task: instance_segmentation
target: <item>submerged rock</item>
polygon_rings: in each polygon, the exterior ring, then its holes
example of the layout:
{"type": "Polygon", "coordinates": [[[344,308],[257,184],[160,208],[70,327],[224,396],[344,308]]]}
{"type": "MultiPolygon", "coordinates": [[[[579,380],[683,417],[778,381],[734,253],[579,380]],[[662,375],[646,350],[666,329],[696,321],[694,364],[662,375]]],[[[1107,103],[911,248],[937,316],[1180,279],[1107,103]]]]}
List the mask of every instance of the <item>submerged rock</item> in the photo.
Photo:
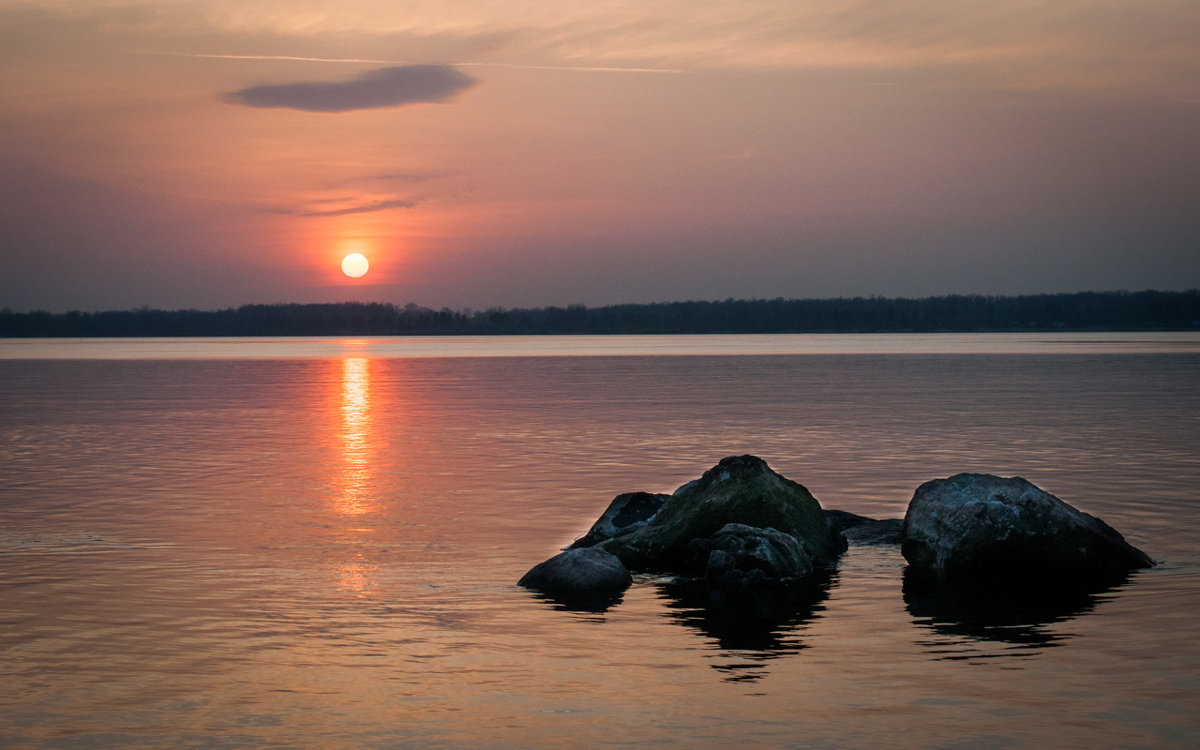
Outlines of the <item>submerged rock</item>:
{"type": "Polygon", "coordinates": [[[594,548],[578,548],[565,551],[535,566],[519,580],[518,585],[561,598],[601,597],[622,592],[632,583],[631,575],[618,558],[602,550],[594,548]]]}
{"type": "Polygon", "coordinates": [[[903,519],[872,519],[868,521],[847,528],[842,532],[849,545],[858,546],[893,546],[898,545],[902,542],[903,519]]]}
{"type": "Polygon", "coordinates": [[[571,547],[590,547],[602,542],[634,531],[642,527],[657,514],[670,495],[644,492],[633,492],[618,495],[584,536],[574,542],[571,547]]]}
{"type": "Polygon", "coordinates": [[[846,511],[830,509],[824,510],[829,525],[839,531],[843,532],[848,528],[870,522],[876,520],[868,517],[846,511]]]}
{"type": "Polygon", "coordinates": [[[1152,560],[1104,522],[1078,510],[1023,479],[980,474],[960,474],[946,479],[934,480],[919,486],[910,503],[904,521],[901,551],[916,574],[927,574],[943,582],[971,582],[1021,586],[1054,583],[1100,584],[1122,578],[1131,570],[1153,566],[1152,560]]]}
{"type": "Polygon", "coordinates": [[[795,538],[815,566],[832,564],[846,547],[844,537],[829,524],[818,502],[805,487],[777,474],[760,458],[747,455],[725,458],[698,480],[682,486],[642,528],[604,543],[604,549],[619,557],[629,569],[653,572],[684,573],[694,570],[694,556],[688,551],[692,542],[714,536],[730,523],[764,529],[772,529],[795,538]]]}
{"type": "Polygon", "coordinates": [[[840,510],[826,510],[825,514],[831,526],[842,534],[850,546],[877,546],[898,545],[902,542],[903,519],[875,519],[840,510]]]}

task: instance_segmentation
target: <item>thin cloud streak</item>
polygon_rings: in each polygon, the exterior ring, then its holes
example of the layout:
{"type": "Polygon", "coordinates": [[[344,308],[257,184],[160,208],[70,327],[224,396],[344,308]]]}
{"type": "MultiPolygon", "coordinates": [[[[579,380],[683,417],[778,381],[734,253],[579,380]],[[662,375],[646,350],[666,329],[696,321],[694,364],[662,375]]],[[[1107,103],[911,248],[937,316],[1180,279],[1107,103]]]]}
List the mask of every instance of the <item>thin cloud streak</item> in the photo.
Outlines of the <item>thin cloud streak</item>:
{"type": "Polygon", "coordinates": [[[333,217],[376,212],[399,208],[412,208],[418,205],[420,201],[408,199],[391,199],[334,209],[293,209],[283,208],[271,209],[268,213],[306,217],[333,217]]]}
{"type": "MultiPolygon", "coordinates": [[[[150,50],[141,52],[141,54],[207,59],[260,61],[282,61],[315,62],[350,64],[371,64],[395,66],[412,66],[411,61],[363,58],[345,58],[275,55],[259,55],[204,53],[182,53],[150,50]]],[[[493,67],[516,69],[576,72],[645,73],[656,74],[684,74],[687,70],[676,68],[662,68],[646,67],[545,65],[476,61],[464,61],[449,64],[453,67],[493,67]]]]}
{"type": "Polygon", "coordinates": [[[346,81],[324,82],[300,82],[253,86],[224,96],[226,102],[260,108],[285,108],[317,113],[341,113],[359,110],[396,107],[420,103],[444,103],[477,84],[477,80],[449,66],[441,65],[415,65],[390,67],[367,72],[346,81]]]}
{"type": "Polygon", "coordinates": [[[236,60],[259,61],[289,61],[387,65],[392,66],[411,64],[407,61],[361,58],[340,58],[280,55],[225,54],[213,53],[194,53],[151,50],[142,50],[138,54],[158,56],[180,57],[196,59],[236,60]]]}
{"type": "Polygon", "coordinates": [[[462,62],[455,65],[462,66],[498,67],[512,69],[540,70],[553,71],[579,72],[624,73],[675,74],[685,74],[686,70],[675,68],[628,67],[610,66],[569,66],[541,65],[489,62],[462,62]]]}

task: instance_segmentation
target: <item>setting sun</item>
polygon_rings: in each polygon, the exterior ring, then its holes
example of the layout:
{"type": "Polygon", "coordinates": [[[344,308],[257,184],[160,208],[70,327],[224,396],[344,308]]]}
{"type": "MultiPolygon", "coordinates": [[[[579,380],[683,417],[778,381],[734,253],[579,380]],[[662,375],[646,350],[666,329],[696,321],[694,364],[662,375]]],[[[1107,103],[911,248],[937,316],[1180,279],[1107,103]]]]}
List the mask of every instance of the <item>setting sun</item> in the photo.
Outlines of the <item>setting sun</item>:
{"type": "Polygon", "coordinates": [[[346,276],[353,278],[359,278],[366,274],[369,268],[369,263],[367,258],[360,253],[350,253],[344,257],[341,263],[341,269],[346,276]]]}

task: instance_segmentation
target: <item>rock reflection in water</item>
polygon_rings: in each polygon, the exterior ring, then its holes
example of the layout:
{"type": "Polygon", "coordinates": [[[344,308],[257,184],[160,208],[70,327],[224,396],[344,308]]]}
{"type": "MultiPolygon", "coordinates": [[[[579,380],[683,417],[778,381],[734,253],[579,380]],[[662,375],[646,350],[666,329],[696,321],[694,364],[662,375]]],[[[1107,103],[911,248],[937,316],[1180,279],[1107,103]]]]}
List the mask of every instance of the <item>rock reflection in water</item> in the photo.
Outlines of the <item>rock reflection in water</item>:
{"type": "Polygon", "coordinates": [[[916,624],[936,634],[938,639],[919,642],[923,647],[937,658],[949,660],[970,660],[1003,657],[1031,658],[1044,649],[1060,646],[1075,635],[1052,627],[1092,611],[1128,580],[1128,576],[1102,585],[1055,586],[969,587],[940,584],[910,568],[905,568],[903,584],[903,596],[906,607],[916,624]]]}
{"type": "Polygon", "coordinates": [[[621,603],[624,597],[624,592],[612,594],[553,594],[535,590],[528,590],[529,595],[550,605],[559,610],[588,613],[602,614],[621,603]]]}
{"type": "Polygon", "coordinates": [[[768,662],[807,648],[798,633],[824,610],[824,604],[836,579],[836,571],[822,571],[800,584],[757,587],[741,590],[711,588],[702,581],[674,581],[660,585],[661,596],[666,600],[670,618],[716,642],[720,659],[712,667],[724,673],[727,681],[758,680],[767,674],[768,662]]]}

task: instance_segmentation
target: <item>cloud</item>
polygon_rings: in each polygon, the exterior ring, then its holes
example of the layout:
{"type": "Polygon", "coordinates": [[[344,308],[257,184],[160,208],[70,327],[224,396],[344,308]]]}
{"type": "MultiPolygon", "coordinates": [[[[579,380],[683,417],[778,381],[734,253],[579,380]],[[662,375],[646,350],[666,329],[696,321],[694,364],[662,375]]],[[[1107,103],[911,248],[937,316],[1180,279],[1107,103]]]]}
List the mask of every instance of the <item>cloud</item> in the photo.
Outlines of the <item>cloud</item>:
{"type": "Polygon", "coordinates": [[[360,178],[351,178],[355,182],[359,181],[371,183],[391,183],[408,184],[428,182],[453,175],[453,172],[437,171],[415,171],[409,171],[370,175],[360,178]]]}
{"type": "Polygon", "coordinates": [[[329,217],[383,211],[398,208],[411,208],[417,206],[420,201],[409,199],[398,199],[381,200],[365,203],[359,203],[332,208],[317,208],[313,207],[300,209],[290,208],[282,208],[272,209],[270,213],[290,215],[305,217],[329,217]]]}
{"type": "Polygon", "coordinates": [[[301,82],[251,87],[227,94],[225,100],[232,103],[261,108],[288,108],[302,111],[337,113],[359,110],[403,106],[408,104],[445,102],[477,84],[476,79],[446,65],[414,65],[389,67],[367,72],[349,80],[337,82],[301,82]]]}

